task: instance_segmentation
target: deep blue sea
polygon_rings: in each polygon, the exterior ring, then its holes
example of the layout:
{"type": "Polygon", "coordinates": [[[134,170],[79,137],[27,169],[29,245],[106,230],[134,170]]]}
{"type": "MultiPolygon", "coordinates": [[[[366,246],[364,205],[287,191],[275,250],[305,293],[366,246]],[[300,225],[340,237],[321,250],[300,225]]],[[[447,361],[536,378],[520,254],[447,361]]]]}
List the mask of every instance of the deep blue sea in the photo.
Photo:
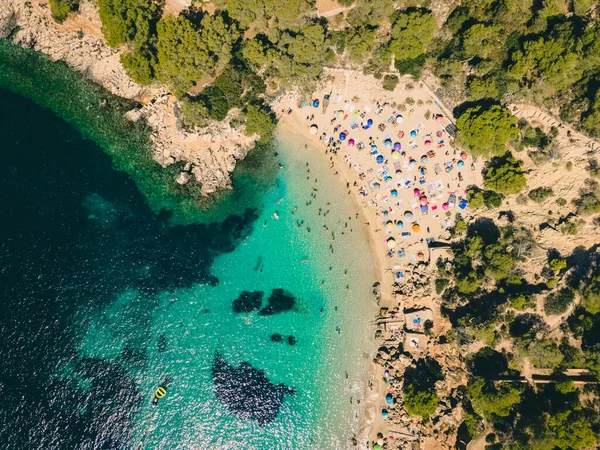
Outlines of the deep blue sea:
{"type": "Polygon", "coordinates": [[[372,333],[368,324],[375,310],[371,290],[375,278],[366,237],[343,186],[332,180],[324,160],[281,134],[274,143],[254,151],[234,174],[234,190],[208,205],[197,205],[180,192],[163,192],[174,176],[148,161],[133,165],[123,154],[149,155],[148,129],[125,121],[117,99],[109,98],[109,107],[99,106],[106,94],[65,67],[0,40],[0,296],[2,311],[0,315],[0,449],[345,449],[356,430],[372,333]],[[168,393],[153,407],[154,391],[163,385],[168,393]]]}

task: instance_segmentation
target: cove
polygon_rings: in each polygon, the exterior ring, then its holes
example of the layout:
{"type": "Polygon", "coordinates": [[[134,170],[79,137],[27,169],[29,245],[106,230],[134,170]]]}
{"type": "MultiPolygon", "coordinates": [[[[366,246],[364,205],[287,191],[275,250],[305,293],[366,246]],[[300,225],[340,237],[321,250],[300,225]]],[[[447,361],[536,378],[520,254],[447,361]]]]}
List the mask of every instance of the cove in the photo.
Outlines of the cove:
{"type": "Polygon", "coordinates": [[[320,232],[324,224],[318,208],[330,203],[327,227],[341,232],[352,208],[342,189],[332,184],[314,196],[314,178],[327,179],[327,168],[308,154],[300,154],[293,141],[282,135],[272,144],[285,168],[262,178],[263,161],[247,161],[235,189],[245,185],[253,201],[244,201],[242,190],[231,196],[231,209],[217,212],[223,219],[194,222],[193,218],[211,216],[213,207],[174,219],[183,210],[155,208],[140,185],[124,171],[115,170],[115,163],[91,136],[52,112],[56,108],[41,107],[13,92],[0,89],[1,200],[7,212],[0,226],[0,300],[5,312],[0,318],[3,335],[0,351],[4,401],[0,421],[9,448],[130,448],[142,444],[142,448],[237,448],[345,449],[359,413],[348,400],[364,393],[364,355],[370,344],[367,320],[373,309],[370,296],[373,274],[366,239],[357,225],[354,235],[336,239],[336,253],[331,253],[329,232],[320,232]],[[215,354],[227,362],[220,374],[261,374],[259,385],[276,394],[276,407],[249,415],[238,408],[240,376],[213,377],[215,354]],[[260,308],[249,307],[234,313],[231,303],[244,292],[265,292],[260,308]],[[168,393],[154,409],[151,402],[157,386],[168,381],[168,393]],[[270,339],[276,333],[284,337],[286,344],[270,339]]]}

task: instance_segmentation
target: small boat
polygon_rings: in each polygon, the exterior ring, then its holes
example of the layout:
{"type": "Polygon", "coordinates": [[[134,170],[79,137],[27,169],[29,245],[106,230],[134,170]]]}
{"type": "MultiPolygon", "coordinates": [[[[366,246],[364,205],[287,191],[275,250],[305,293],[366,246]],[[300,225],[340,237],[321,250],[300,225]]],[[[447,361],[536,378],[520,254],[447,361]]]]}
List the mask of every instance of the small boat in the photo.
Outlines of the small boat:
{"type": "Polygon", "coordinates": [[[167,392],[165,387],[161,386],[156,390],[153,402],[153,406],[157,406],[158,402],[159,399],[163,398],[166,394],[167,392]]]}

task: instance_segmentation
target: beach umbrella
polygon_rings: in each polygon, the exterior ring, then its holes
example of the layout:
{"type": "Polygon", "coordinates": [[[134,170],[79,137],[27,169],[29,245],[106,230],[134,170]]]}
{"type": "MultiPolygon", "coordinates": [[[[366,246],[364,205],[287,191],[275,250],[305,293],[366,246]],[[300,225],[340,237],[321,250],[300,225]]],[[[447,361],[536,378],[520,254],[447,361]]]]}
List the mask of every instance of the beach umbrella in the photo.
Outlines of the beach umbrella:
{"type": "Polygon", "coordinates": [[[378,155],[376,159],[376,161],[378,164],[382,164],[384,162],[384,158],[383,155],[378,155]]]}
{"type": "Polygon", "coordinates": [[[391,393],[388,393],[386,396],[386,403],[389,404],[393,404],[393,397],[391,393]]]}
{"type": "Polygon", "coordinates": [[[417,136],[417,131],[415,130],[411,130],[410,132],[410,136],[414,138],[415,137],[417,136]]]}
{"type": "Polygon", "coordinates": [[[443,203],[442,205],[442,209],[444,210],[448,210],[449,206],[448,203],[443,203]]]}
{"type": "Polygon", "coordinates": [[[387,247],[391,249],[396,247],[396,242],[394,238],[392,237],[391,237],[387,239],[386,244],[387,242],[387,247]]]}
{"type": "Polygon", "coordinates": [[[460,160],[459,162],[458,160],[457,166],[460,167],[464,167],[464,161],[460,160]]]}
{"type": "Polygon", "coordinates": [[[346,134],[344,133],[340,133],[339,138],[342,142],[343,141],[346,139],[346,134]]]}
{"type": "Polygon", "coordinates": [[[373,447],[373,450],[381,450],[381,446],[379,444],[375,444],[373,447]]]}
{"type": "Polygon", "coordinates": [[[424,259],[424,253],[421,251],[420,250],[417,254],[417,258],[421,260],[424,259]]]}
{"type": "Polygon", "coordinates": [[[315,101],[314,99],[313,106],[316,108],[318,108],[319,104],[319,100],[317,98],[315,101]]]}
{"type": "Polygon", "coordinates": [[[408,221],[410,221],[412,220],[414,216],[412,212],[410,211],[406,211],[404,214],[404,219],[408,221]]]}
{"type": "Polygon", "coordinates": [[[380,189],[381,186],[380,183],[376,182],[373,184],[373,188],[376,189],[380,189]]]}
{"type": "Polygon", "coordinates": [[[317,134],[318,130],[318,126],[316,124],[312,124],[314,125],[311,125],[310,130],[309,130],[311,135],[312,133],[313,135],[317,134]]]}
{"type": "Polygon", "coordinates": [[[428,158],[427,155],[422,155],[421,158],[421,162],[422,164],[426,164],[428,162],[428,158]]]}
{"type": "Polygon", "coordinates": [[[391,176],[388,175],[384,177],[384,180],[388,183],[392,182],[392,180],[393,180],[391,176]]]}
{"type": "Polygon", "coordinates": [[[428,212],[428,206],[426,205],[422,205],[421,207],[421,211],[423,214],[427,214],[428,212]]]}
{"type": "Polygon", "coordinates": [[[369,126],[369,127],[373,125],[373,121],[372,119],[368,119],[367,122],[367,126],[369,126]]]}
{"type": "Polygon", "coordinates": [[[427,172],[427,169],[425,167],[421,167],[420,169],[420,173],[423,177],[427,172]]]}
{"type": "Polygon", "coordinates": [[[421,191],[417,188],[415,188],[413,192],[415,196],[419,196],[421,193],[421,191]]]}
{"type": "Polygon", "coordinates": [[[398,123],[402,123],[403,121],[403,116],[398,114],[396,117],[396,122],[398,123]]]}
{"type": "Polygon", "coordinates": [[[398,228],[403,228],[404,225],[402,221],[398,221],[397,224],[398,228]]]}
{"type": "Polygon", "coordinates": [[[371,145],[371,147],[372,151],[373,151],[377,152],[378,150],[378,146],[376,145],[371,145]]]}
{"type": "Polygon", "coordinates": [[[430,140],[424,142],[425,147],[430,147],[432,143],[430,140]]]}
{"type": "Polygon", "coordinates": [[[443,133],[441,130],[439,131],[437,131],[436,134],[437,137],[442,137],[443,133]]]}
{"type": "Polygon", "coordinates": [[[387,418],[388,416],[388,412],[385,408],[383,411],[382,409],[382,418],[387,418]]]}
{"type": "Polygon", "coordinates": [[[355,140],[353,139],[349,139],[348,144],[350,146],[354,146],[355,144],[355,140]]]}
{"type": "Polygon", "coordinates": [[[390,220],[389,219],[386,223],[386,228],[388,229],[392,229],[393,227],[393,222],[390,220]]]}
{"type": "Polygon", "coordinates": [[[468,160],[467,159],[467,154],[464,152],[462,152],[461,155],[461,159],[464,161],[468,160]]]}
{"type": "Polygon", "coordinates": [[[398,197],[398,191],[394,189],[393,189],[390,194],[392,194],[390,195],[394,198],[398,197]]]}
{"type": "Polygon", "coordinates": [[[444,119],[443,115],[441,114],[437,114],[435,118],[437,122],[442,123],[444,119]]]}
{"type": "Polygon", "coordinates": [[[417,164],[416,160],[412,159],[411,159],[409,163],[409,164],[411,167],[415,167],[417,164]]]}
{"type": "Polygon", "coordinates": [[[383,211],[383,216],[384,218],[388,218],[389,214],[390,213],[386,210],[387,211],[383,211]]]}
{"type": "Polygon", "coordinates": [[[401,153],[398,151],[393,151],[392,154],[392,158],[396,160],[399,160],[401,157],[401,153]]]}
{"type": "Polygon", "coordinates": [[[420,225],[418,224],[413,224],[412,229],[413,232],[419,232],[420,230],[420,225]]]}
{"type": "Polygon", "coordinates": [[[392,148],[393,144],[391,140],[392,139],[385,139],[384,142],[385,147],[388,148],[392,148]]]}
{"type": "Polygon", "coordinates": [[[428,205],[428,200],[426,196],[421,196],[419,200],[420,205],[428,205]]]}
{"type": "Polygon", "coordinates": [[[393,148],[395,150],[400,151],[401,149],[401,144],[399,142],[395,142],[393,148]]]}

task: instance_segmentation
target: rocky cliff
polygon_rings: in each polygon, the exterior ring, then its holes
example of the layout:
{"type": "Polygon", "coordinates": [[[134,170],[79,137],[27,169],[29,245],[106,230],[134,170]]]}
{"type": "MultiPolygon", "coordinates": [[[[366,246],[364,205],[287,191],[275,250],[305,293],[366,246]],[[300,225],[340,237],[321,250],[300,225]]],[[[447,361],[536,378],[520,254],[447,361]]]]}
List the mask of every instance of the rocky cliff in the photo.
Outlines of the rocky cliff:
{"type": "Polygon", "coordinates": [[[65,23],[58,25],[51,19],[48,3],[42,0],[0,0],[0,37],[10,38],[15,44],[41,52],[53,61],[61,60],[102,86],[115,95],[139,101],[143,106],[139,109],[128,113],[128,117],[133,120],[145,119],[154,131],[151,137],[154,159],[163,167],[182,160],[191,163],[187,165],[202,187],[202,193],[207,195],[221,188],[231,187],[230,173],[234,170],[237,160],[242,159],[254,145],[255,137],[245,136],[243,127],[232,129],[227,121],[211,123],[206,127],[189,132],[183,129],[178,118],[179,101],[162,86],[156,85],[148,87],[139,86],[128,77],[120,63],[120,51],[110,48],[102,37],[101,26],[95,4],[85,0],[81,3],[79,13],[71,16],[65,23]]]}

